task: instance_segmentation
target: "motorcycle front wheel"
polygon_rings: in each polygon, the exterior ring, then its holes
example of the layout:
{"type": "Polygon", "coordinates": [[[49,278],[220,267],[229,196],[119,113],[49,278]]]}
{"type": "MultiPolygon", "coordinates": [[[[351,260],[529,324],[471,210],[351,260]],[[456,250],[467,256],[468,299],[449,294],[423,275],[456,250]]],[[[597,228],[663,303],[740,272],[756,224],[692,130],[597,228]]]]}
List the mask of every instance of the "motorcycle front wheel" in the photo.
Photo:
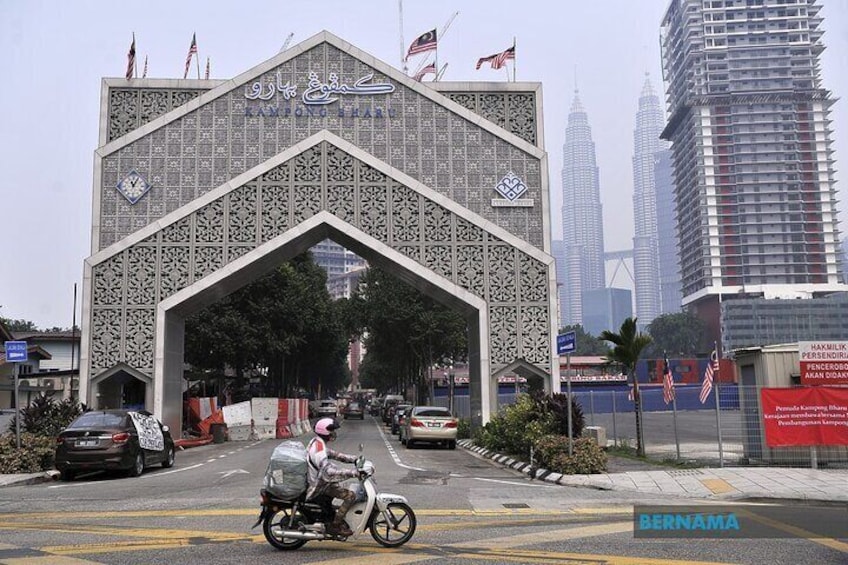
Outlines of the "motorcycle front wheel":
{"type": "Polygon", "coordinates": [[[301,524],[305,522],[303,515],[298,511],[294,516],[294,520],[292,521],[292,508],[283,508],[277,511],[268,511],[268,513],[263,521],[263,533],[267,541],[274,547],[279,550],[294,550],[303,546],[308,541],[303,539],[287,538],[282,535],[282,531],[288,529],[295,529],[301,524]]]}
{"type": "Polygon", "coordinates": [[[371,515],[368,526],[374,540],[386,547],[399,547],[411,539],[415,531],[417,522],[414,512],[406,503],[389,503],[386,511],[390,517],[389,521],[378,509],[371,515]]]}

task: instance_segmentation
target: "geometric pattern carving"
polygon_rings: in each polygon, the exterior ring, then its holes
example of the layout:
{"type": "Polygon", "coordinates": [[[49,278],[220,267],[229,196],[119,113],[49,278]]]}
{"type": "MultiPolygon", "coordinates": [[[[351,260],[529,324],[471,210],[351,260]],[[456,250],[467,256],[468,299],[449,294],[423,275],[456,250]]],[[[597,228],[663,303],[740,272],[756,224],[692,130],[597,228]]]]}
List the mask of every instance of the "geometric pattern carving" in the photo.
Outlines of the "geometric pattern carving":
{"type": "Polygon", "coordinates": [[[444,95],[465,108],[481,116],[534,145],[537,143],[536,130],[537,132],[535,97],[533,93],[503,93],[481,92],[462,92],[440,91],[444,95]]]}
{"type": "Polygon", "coordinates": [[[496,370],[520,357],[547,372],[550,363],[547,270],[544,264],[427,198],[356,159],[330,143],[324,141],[158,231],[155,235],[123,250],[94,266],[91,345],[92,376],[123,361],[143,372],[152,373],[155,307],[159,302],[319,212],[329,212],[487,301],[489,306],[491,370],[496,370]]]}
{"type": "MultiPolygon", "coordinates": [[[[544,245],[545,231],[541,216],[543,173],[540,159],[432,99],[395,81],[331,43],[321,43],[255,77],[262,84],[281,82],[301,83],[309,69],[324,68],[337,73],[340,83],[352,84],[365,74],[374,73],[373,83],[392,82],[397,90],[369,103],[396,110],[397,115],[366,118],[337,117],[338,108],[331,106],[325,117],[283,117],[281,101],[246,101],[243,88],[236,88],[102,157],[102,164],[97,249],[103,249],[323,130],[327,130],[540,249],[544,245]],[[511,170],[529,188],[523,198],[535,201],[535,207],[491,207],[495,185],[511,170]],[[152,186],[143,200],[133,206],[113,188],[133,169],[152,186]],[[275,115],[257,116],[259,109],[275,115]]],[[[112,141],[201,94],[205,89],[132,88],[111,86],[108,92],[108,138],[112,141]]],[[[537,146],[538,133],[536,92],[442,92],[468,109],[537,146]]],[[[327,163],[336,176],[323,181],[336,188],[319,204],[348,221],[365,221],[351,216],[354,211],[351,169],[343,163],[327,163]]],[[[300,209],[296,204],[313,201],[314,186],[309,186],[309,174],[315,175],[325,166],[304,153],[301,158],[302,182],[289,202],[274,201],[278,212],[288,220],[302,219],[315,212],[315,208],[300,209]]],[[[382,240],[401,226],[385,224],[386,216],[375,216],[367,221],[368,232],[382,240]]],[[[280,233],[280,226],[261,216],[256,227],[265,235],[280,233]]],[[[437,233],[438,218],[425,216],[424,234],[437,233]]],[[[359,187],[361,193],[385,191],[365,176],[367,182],[359,187]]],[[[329,159],[350,157],[330,154],[329,159]]]]}
{"type": "Polygon", "coordinates": [[[108,140],[111,141],[182,105],[203,93],[206,89],[135,88],[131,89],[119,88],[111,88],[109,92],[109,113],[108,140]]]}

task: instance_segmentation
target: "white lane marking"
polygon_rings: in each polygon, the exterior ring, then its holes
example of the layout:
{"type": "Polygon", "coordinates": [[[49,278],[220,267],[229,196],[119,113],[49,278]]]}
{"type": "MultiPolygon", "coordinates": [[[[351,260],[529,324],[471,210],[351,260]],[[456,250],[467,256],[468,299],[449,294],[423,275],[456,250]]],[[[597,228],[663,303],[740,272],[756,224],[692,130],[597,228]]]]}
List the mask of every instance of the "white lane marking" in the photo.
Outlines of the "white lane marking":
{"type": "Polygon", "coordinates": [[[216,461],[216,459],[215,458],[211,458],[206,461],[208,463],[212,463],[216,461]]]}
{"type": "Polygon", "coordinates": [[[474,480],[512,485],[515,486],[531,487],[552,488],[561,488],[555,485],[550,485],[536,484],[524,483],[509,481],[493,479],[474,477],[468,477],[474,480]]]}
{"type": "Polygon", "coordinates": [[[399,457],[392,445],[389,442],[384,433],[380,424],[375,422],[377,426],[378,431],[388,451],[396,465],[400,467],[412,470],[421,471],[425,471],[425,469],[420,468],[407,465],[402,462],[399,457]]]}
{"type": "Polygon", "coordinates": [[[227,454],[223,454],[218,456],[218,459],[222,459],[227,457],[227,454]]]}
{"type": "Polygon", "coordinates": [[[203,462],[195,465],[183,468],[179,468],[148,475],[143,475],[138,478],[142,478],[140,479],[151,478],[181,472],[197,468],[203,466],[203,462]]]}

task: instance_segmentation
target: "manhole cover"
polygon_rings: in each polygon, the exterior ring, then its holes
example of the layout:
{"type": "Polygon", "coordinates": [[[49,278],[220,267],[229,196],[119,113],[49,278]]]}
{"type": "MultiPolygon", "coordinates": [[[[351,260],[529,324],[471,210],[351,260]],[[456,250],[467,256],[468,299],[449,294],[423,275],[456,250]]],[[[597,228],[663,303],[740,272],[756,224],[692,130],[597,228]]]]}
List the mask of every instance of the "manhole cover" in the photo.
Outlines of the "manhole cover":
{"type": "Polygon", "coordinates": [[[526,508],[528,509],[531,507],[525,503],[502,503],[503,507],[510,509],[522,509],[526,508]]]}
{"type": "Polygon", "coordinates": [[[444,473],[436,471],[411,471],[408,475],[400,479],[397,483],[404,484],[437,484],[446,485],[449,478],[449,473],[444,473]]]}

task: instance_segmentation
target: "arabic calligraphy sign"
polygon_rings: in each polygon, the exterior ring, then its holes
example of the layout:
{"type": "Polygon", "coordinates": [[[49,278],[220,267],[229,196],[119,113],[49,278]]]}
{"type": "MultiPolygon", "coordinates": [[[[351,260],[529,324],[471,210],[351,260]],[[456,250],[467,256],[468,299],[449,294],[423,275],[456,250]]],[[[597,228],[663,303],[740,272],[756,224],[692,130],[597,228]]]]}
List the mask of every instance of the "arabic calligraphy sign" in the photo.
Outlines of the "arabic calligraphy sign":
{"type": "MultiPolygon", "coordinates": [[[[374,74],[370,73],[361,77],[351,85],[340,83],[337,73],[331,72],[326,83],[320,82],[317,72],[310,72],[307,86],[301,96],[302,103],[309,106],[330,104],[339,100],[340,96],[353,95],[373,95],[390,94],[395,91],[395,85],[388,83],[373,83],[374,74]]],[[[281,73],[277,71],[275,80],[269,80],[263,87],[262,80],[257,80],[251,85],[245,88],[244,97],[250,100],[259,100],[266,101],[270,100],[279,93],[284,100],[291,100],[297,96],[298,88],[289,81],[283,84],[281,73]]]]}

